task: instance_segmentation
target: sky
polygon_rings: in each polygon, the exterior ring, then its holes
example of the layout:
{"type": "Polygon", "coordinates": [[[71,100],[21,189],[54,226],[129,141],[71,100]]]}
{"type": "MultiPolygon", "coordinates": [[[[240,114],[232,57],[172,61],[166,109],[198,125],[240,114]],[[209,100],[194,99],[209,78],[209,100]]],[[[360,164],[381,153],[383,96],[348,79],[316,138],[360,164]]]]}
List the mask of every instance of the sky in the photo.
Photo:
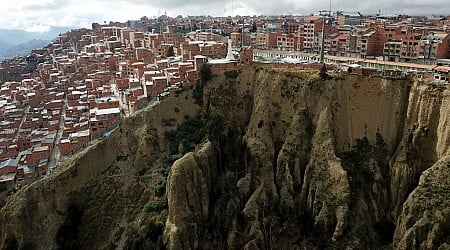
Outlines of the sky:
{"type": "MultiPolygon", "coordinates": [[[[217,16],[241,15],[300,14],[316,13],[320,10],[329,9],[330,4],[329,0],[229,0],[225,1],[221,0],[17,0],[11,5],[11,1],[0,0],[0,28],[15,29],[33,32],[46,32],[52,27],[90,27],[92,22],[101,22],[136,20],[143,16],[151,17],[161,15],[167,12],[168,16],[206,15],[217,16]]],[[[332,0],[331,10],[359,11],[364,14],[375,14],[379,9],[386,14],[450,14],[450,5],[448,0],[332,0]]]]}

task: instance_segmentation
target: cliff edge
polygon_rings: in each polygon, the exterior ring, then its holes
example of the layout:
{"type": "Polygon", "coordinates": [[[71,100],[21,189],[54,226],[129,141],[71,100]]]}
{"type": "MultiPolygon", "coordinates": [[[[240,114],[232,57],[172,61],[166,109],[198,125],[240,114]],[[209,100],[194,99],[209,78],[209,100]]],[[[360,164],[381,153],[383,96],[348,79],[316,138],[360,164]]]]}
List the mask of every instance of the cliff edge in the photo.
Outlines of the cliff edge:
{"type": "Polygon", "coordinates": [[[2,244],[39,249],[55,249],[70,246],[86,249],[141,249],[164,248],[177,249],[218,248],[237,249],[366,248],[433,249],[450,244],[447,235],[449,226],[445,207],[449,185],[445,172],[448,167],[450,149],[450,87],[403,79],[361,76],[344,73],[333,73],[323,79],[316,71],[289,69],[273,69],[258,64],[239,71],[225,72],[209,81],[187,89],[125,120],[118,131],[71,159],[56,174],[23,189],[10,197],[0,212],[2,244]]]}

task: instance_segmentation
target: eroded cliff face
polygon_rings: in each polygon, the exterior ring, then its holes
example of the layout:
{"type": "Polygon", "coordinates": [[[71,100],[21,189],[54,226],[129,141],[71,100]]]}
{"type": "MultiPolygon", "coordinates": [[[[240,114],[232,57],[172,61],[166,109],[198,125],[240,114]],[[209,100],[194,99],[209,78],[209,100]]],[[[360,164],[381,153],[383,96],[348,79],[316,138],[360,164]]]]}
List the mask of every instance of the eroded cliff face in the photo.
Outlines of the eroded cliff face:
{"type": "MultiPolygon", "coordinates": [[[[236,155],[227,151],[226,146],[233,137],[223,138],[220,144],[225,146],[216,151],[216,158],[237,158],[238,168],[229,167],[227,161],[221,160],[222,168],[213,167],[220,198],[213,200],[217,192],[209,188],[209,217],[203,214],[201,218],[210,218],[207,223],[190,219],[190,225],[197,230],[189,230],[188,245],[194,248],[201,242],[202,246],[252,249],[257,248],[329,248],[352,247],[356,248],[391,247],[400,247],[399,240],[393,241],[393,235],[401,239],[404,233],[399,230],[398,224],[403,216],[402,207],[409,194],[414,190],[422,173],[443,157],[449,154],[449,88],[405,80],[351,75],[335,75],[327,80],[320,80],[314,73],[302,71],[261,69],[257,68],[242,73],[236,80],[230,76],[215,79],[215,83],[209,86],[210,109],[223,115],[225,121],[229,121],[224,127],[224,134],[232,127],[238,127],[242,133],[241,141],[245,146],[244,154],[236,155]],[[235,120],[233,114],[223,109],[247,110],[248,119],[235,120]],[[251,109],[238,103],[249,92],[251,97],[251,109]],[[227,91],[237,97],[232,101],[222,101],[227,91]],[[212,211],[220,211],[225,220],[212,211]],[[234,176],[223,183],[223,177],[234,176]],[[219,226],[211,228],[211,223],[219,226]],[[201,238],[205,234],[211,237],[201,238]]],[[[185,202],[172,199],[169,206],[169,214],[173,207],[191,207],[185,202]]],[[[177,237],[172,230],[166,230],[166,238],[171,239],[177,237]]],[[[185,159],[176,164],[183,169],[183,161],[190,162],[185,159]]],[[[168,189],[168,196],[175,195],[173,189],[168,189]]],[[[169,218],[166,225],[174,226],[169,218]]],[[[197,197],[193,200],[201,200],[205,198],[197,197]]],[[[176,228],[188,226],[180,224],[176,228]]]]}
{"type": "Polygon", "coordinates": [[[450,209],[448,205],[448,201],[450,197],[450,157],[444,157],[437,162],[423,173],[417,187],[410,195],[407,200],[403,205],[403,209],[398,221],[394,238],[394,244],[400,249],[450,249],[450,209]]]}
{"type": "Polygon", "coordinates": [[[77,236],[84,248],[156,247],[163,244],[170,249],[222,248],[237,249],[277,248],[282,249],[311,248],[374,248],[386,246],[397,248],[432,248],[447,244],[448,216],[444,210],[433,207],[441,199],[448,200],[446,189],[450,187],[443,173],[447,170],[450,151],[450,87],[429,85],[404,79],[365,77],[344,73],[332,75],[326,80],[320,79],[316,71],[272,69],[258,65],[234,73],[217,76],[205,85],[202,106],[195,105],[190,91],[186,91],[124,121],[119,131],[73,159],[55,176],[36,183],[14,195],[1,210],[2,242],[14,236],[20,244],[39,248],[38,242],[44,242],[45,249],[58,247],[55,237],[66,217],[68,203],[77,203],[83,212],[77,236]],[[195,117],[198,130],[184,130],[171,137],[164,136],[165,132],[195,117]],[[190,134],[202,136],[199,144],[190,152],[186,152],[187,138],[198,138],[190,134]],[[148,230],[147,221],[163,226],[148,230]],[[164,183],[168,171],[166,194],[158,183],[164,183]],[[428,194],[436,198],[427,203],[428,194]],[[146,240],[155,243],[143,245],[146,240]]]}
{"type": "MultiPolygon", "coordinates": [[[[120,127],[110,137],[94,142],[92,146],[73,157],[51,175],[22,189],[10,197],[0,213],[1,244],[11,246],[15,245],[22,249],[107,249],[131,247],[139,238],[145,228],[148,232],[149,221],[161,224],[165,219],[164,208],[154,212],[154,208],[146,209],[148,205],[158,204],[160,198],[156,197],[154,190],[162,175],[160,170],[166,166],[166,144],[163,132],[173,129],[189,115],[196,116],[198,106],[193,103],[192,98],[186,100],[182,93],[179,98],[166,99],[163,107],[160,102],[152,106],[151,112],[142,111],[124,120],[120,127]],[[82,213],[79,223],[74,223],[73,218],[69,220],[70,214],[68,207],[75,206],[82,213]]],[[[153,239],[155,245],[157,239],[153,239]]]]}

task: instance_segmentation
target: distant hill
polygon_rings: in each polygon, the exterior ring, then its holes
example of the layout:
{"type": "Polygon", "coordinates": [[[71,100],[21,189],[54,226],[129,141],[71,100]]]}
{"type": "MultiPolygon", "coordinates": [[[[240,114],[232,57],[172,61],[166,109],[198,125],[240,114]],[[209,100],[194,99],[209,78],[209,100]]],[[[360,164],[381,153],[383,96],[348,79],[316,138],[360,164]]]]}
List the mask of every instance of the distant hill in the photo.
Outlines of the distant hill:
{"type": "Polygon", "coordinates": [[[21,30],[16,30],[0,29],[0,34],[1,40],[8,44],[15,45],[23,43],[35,39],[47,40],[51,40],[55,38],[60,34],[64,33],[75,28],[71,27],[53,27],[47,32],[28,32],[21,30]]]}
{"type": "Polygon", "coordinates": [[[4,52],[0,52],[0,58],[11,58],[17,56],[25,56],[29,54],[33,49],[40,48],[44,47],[50,43],[50,40],[34,39],[24,43],[23,43],[13,46],[9,48],[5,51],[4,52]]]}
{"type": "Polygon", "coordinates": [[[45,46],[59,35],[65,33],[70,30],[75,28],[71,27],[53,27],[47,32],[28,32],[21,30],[16,30],[0,29],[0,60],[7,59],[19,55],[27,55],[32,49],[44,47],[45,46]]]}
{"type": "Polygon", "coordinates": [[[12,45],[11,44],[4,41],[0,40],[0,55],[7,51],[8,49],[12,47],[12,45]]]}

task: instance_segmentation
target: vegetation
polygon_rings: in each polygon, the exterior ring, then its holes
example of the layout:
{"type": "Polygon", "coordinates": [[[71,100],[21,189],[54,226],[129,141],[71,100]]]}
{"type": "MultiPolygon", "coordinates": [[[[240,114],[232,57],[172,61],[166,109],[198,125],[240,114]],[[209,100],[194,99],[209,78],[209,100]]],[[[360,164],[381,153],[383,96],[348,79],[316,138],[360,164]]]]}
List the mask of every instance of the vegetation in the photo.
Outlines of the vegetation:
{"type": "Polygon", "coordinates": [[[373,171],[369,168],[369,164],[366,164],[371,160],[369,159],[374,159],[381,163],[384,161],[388,153],[385,143],[380,134],[377,133],[375,145],[372,145],[369,141],[367,137],[357,139],[355,144],[352,150],[342,153],[338,156],[343,160],[343,166],[349,175],[350,180],[356,185],[359,186],[365,185],[373,182],[373,171]]]}
{"type": "Polygon", "coordinates": [[[236,79],[240,73],[238,70],[231,70],[229,71],[225,71],[224,74],[227,79],[236,79]]]}
{"type": "Polygon", "coordinates": [[[205,84],[206,83],[212,79],[212,75],[211,66],[207,64],[203,64],[203,65],[200,70],[200,77],[201,83],[205,84]]]}
{"type": "Polygon", "coordinates": [[[14,81],[21,81],[21,76],[22,74],[26,74],[36,72],[37,66],[39,63],[43,63],[45,59],[39,59],[39,60],[33,55],[31,55],[21,61],[26,61],[26,64],[27,63],[25,67],[21,67],[9,72],[1,79],[0,80],[0,86],[1,86],[3,82],[14,81]]]}
{"type": "Polygon", "coordinates": [[[204,84],[201,82],[197,82],[192,93],[194,100],[195,98],[195,103],[199,105],[203,105],[203,98],[204,84]]]}
{"type": "Polygon", "coordinates": [[[321,79],[325,80],[329,78],[329,76],[327,72],[326,64],[324,63],[323,63],[319,73],[321,79]]]}
{"type": "Polygon", "coordinates": [[[206,83],[212,79],[212,73],[210,65],[206,64],[204,64],[200,69],[200,78],[197,82],[195,86],[192,94],[196,104],[201,105],[203,105],[204,89],[206,83]]]}
{"type": "Polygon", "coordinates": [[[175,56],[174,50],[173,46],[170,46],[168,49],[167,54],[166,52],[166,57],[171,57],[175,56]]]}
{"type": "MultiPolygon", "coordinates": [[[[349,179],[350,193],[350,223],[354,223],[360,218],[367,215],[361,213],[360,206],[367,206],[368,211],[378,209],[374,204],[368,201],[374,200],[383,204],[383,198],[374,194],[374,187],[379,187],[386,180],[375,178],[375,174],[379,171],[388,171],[388,157],[389,152],[385,143],[381,135],[377,133],[375,143],[371,143],[367,137],[360,138],[356,140],[354,145],[350,151],[344,152],[338,155],[342,160],[342,166],[346,171],[349,179]]],[[[366,220],[371,223],[361,226],[357,229],[350,229],[348,230],[356,230],[348,237],[359,240],[364,245],[380,244],[386,245],[392,243],[392,237],[395,226],[392,222],[384,218],[377,218],[370,215],[366,220]]],[[[385,177],[387,174],[383,174],[385,177]]]]}
{"type": "Polygon", "coordinates": [[[160,200],[151,200],[146,203],[144,207],[144,211],[147,212],[157,212],[167,208],[167,205],[168,207],[167,201],[165,197],[160,200]]]}
{"type": "Polygon", "coordinates": [[[164,179],[159,179],[157,183],[154,187],[154,193],[156,197],[161,197],[165,194],[166,188],[166,180],[164,179]]]}
{"type": "Polygon", "coordinates": [[[197,144],[201,142],[204,137],[204,131],[203,127],[204,125],[204,121],[201,116],[191,119],[186,120],[182,124],[178,126],[176,130],[166,132],[165,136],[168,141],[169,145],[169,149],[170,155],[178,155],[176,154],[182,155],[187,152],[192,151],[197,144]]]}
{"type": "Polygon", "coordinates": [[[164,227],[162,223],[156,223],[150,220],[145,220],[142,224],[139,230],[132,230],[128,235],[125,245],[124,249],[129,250],[136,250],[165,249],[163,238],[163,233],[164,227]]]}

